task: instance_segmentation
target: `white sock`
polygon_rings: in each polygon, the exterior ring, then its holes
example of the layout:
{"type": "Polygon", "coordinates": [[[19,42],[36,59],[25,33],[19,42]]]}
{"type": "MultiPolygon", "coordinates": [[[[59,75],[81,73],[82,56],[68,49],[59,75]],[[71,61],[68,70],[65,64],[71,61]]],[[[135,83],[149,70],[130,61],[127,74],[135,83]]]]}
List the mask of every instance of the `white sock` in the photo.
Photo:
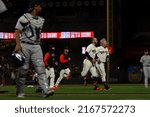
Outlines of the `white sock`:
{"type": "Polygon", "coordinates": [[[51,77],[53,78],[50,78],[50,88],[53,88],[54,87],[54,83],[55,77],[51,77]]]}

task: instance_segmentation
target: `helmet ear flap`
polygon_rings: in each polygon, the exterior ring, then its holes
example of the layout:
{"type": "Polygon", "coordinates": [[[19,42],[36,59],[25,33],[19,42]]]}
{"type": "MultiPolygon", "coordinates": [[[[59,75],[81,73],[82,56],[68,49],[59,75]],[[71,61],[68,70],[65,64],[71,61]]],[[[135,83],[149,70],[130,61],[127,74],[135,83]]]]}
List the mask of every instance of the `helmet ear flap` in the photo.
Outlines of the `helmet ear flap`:
{"type": "Polygon", "coordinates": [[[12,59],[15,67],[18,67],[16,68],[23,66],[25,62],[25,55],[21,52],[13,51],[12,55],[12,59]]]}

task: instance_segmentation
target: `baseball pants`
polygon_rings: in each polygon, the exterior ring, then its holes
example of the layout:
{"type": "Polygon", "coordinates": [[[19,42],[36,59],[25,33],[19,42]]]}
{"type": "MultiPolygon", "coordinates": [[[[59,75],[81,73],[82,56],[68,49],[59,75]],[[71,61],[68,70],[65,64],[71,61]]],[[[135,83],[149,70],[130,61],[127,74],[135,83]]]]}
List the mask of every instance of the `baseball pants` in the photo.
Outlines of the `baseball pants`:
{"type": "Polygon", "coordinates": [[[101,63],[96,62],[96,67],[98,71],[101,76],[101,78],[102,82],[106,82],[106,76],[105,65],[102,61],[101,63]]]}
{"type": "Polygon", "coordinates": [[[25,57],[25,62],[24,66],[20,67],[19,69],[19,73],[18,77],[19,76],[16,81],[16,86],[17,84],[16,88],[17,88],[16,94],[23,93],[24,86],[26,79],[27,74],[29,70],[29,66],[30,60],[31,60],[34,66],[35,70],[35,71],[38,75],[38,81],[44,93],[47,93],[49,90],[47,82],[45,70],[45,66],[43,60],[43,55],[42,50],[40,45],[35,45],[25,44],[21,43],[22,50],[26,58],[25,57]]]}
{"type": "Polygon", "coordinates": [[[148,78],[150,78],[150,67],[143,67],[144,77],[145,77],[144,82],[146,88],[148,88],[148,78]]]}
{"type": "Polygon", "coordinates": [[[88,73],[90,71],[92,75],[92,77],[98,77],[98,73],[97,73],[95,65],[92,64],[90,60],[86,59],[83,61],[83,68],[81,74],[82,77],[86,77],[86,76],[88,73]]]}
{"type": "Polygon", "coordinates": [[[55,77],[55,73],[54,68],[49,68],[51,67],[45,69],[46,73],[46,78],[48,79],[50,76],[50,82],[49,80],[50,85],[49,88],[53,88],[54,86],[55,77]]]}
{"type": "Polygon", "coordinates": [[[57,80],[55,86],[58,86],[60,82],[61,82],[64,77],[66,78],[69,74],[70,76],[70,69],[68,68],[64,69],[63,68],[60,72],[59,78],[57,80]]]}

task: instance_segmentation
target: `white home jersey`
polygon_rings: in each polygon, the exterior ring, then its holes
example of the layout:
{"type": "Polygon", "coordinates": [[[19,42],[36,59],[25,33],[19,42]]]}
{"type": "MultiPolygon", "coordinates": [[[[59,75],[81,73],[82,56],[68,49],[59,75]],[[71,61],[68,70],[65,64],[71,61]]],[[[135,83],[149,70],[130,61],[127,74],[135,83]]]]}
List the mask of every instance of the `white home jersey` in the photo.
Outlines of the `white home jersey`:
{"type": "Polygon", "coordinates": [[[87,47],[86,52],[89,52],[87,53],[91,56],[90,57],[94,59],[96,55],[96,49],[95,45],[91,44],[87,47]]]}
{"type": "Polygon", "coordinates": [[[22,31],[20,39],[20,41],[29,42],[39,44],[40,42],[40,34],[44,23],[44,19],[41,17],[37,16],[33,16],[29,13],[25,13],[24,15],[20,17],[16,25],[15,29],[21,30],[22,31]]]}
{"type": "Polygon", "coordinates": [[[1,13],[7,10],[6,6],[5,5],[2,0],[0,0],[0,13],[1,13]]]}
{"type": "Polygon", "coordinates": [[[106,62],[106,57],[109,56],[109,52],[107,47],[105,48],[102,46],[100,46],[96,48],[96,51],[98,59],[102,62],[106,62]]]}
{"type": "Polygon", "coordinates": [[[144,66],[149,66],[150,68],[150,55],[143,55],[140,60],[140,61],[143,65],[144,66]]]}

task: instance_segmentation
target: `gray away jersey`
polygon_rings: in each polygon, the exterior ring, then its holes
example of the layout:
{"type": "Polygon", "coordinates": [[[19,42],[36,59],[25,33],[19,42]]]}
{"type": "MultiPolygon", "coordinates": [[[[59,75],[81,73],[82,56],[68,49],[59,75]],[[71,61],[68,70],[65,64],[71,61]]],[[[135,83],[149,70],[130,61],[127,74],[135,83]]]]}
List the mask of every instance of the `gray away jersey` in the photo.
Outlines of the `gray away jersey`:
{"type": "Polygon", "coordinates": [[[39,44],[40,42],[40,35],[44,22],[44,18],[37,16],[35,17],[30,14],[30,13],[26,13],[20,17],[15,27],[15,29],[21,30],[22,32],[20,37],[20,41],[23,41],[32,43],[39,44]]]}
{"type": "Polygon", "coordinates": [[[150,66],[150,55],[145,55],[141,57],[140,61],[143,65],[144,66],[150,66]]]}

